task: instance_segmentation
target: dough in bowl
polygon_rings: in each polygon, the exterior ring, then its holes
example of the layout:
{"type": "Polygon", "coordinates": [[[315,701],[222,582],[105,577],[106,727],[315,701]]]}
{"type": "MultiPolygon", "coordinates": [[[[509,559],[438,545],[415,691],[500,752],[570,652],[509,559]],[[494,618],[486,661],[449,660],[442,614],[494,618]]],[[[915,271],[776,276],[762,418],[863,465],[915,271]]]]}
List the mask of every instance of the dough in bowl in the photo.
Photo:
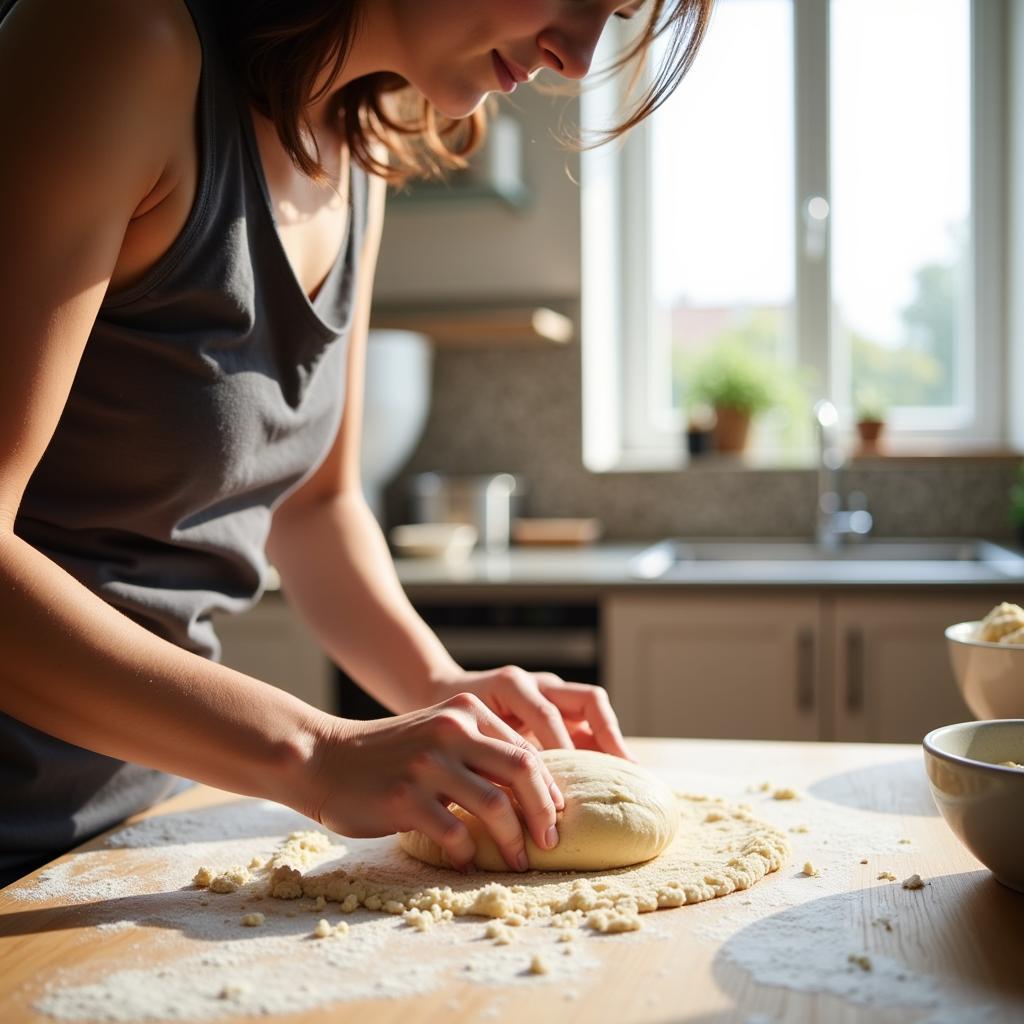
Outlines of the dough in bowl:
{"type": "MultiPolygon", "coordinates": [[[[672,843],[679,825],[678,802],[671,788],[644,768],[616,756],[588,750],[551,749],[540,753],[565,798],[565,809],[556,816],[560,842],[552,851],[538,848],[524,829],[527,855],[531,870],[582,871],[613,869],[641,863],[657,857],[672,843]]],[[[455,804],[450,810],[467,825],[476,847],[475,864],[481,870],[508,872],[509,868],[482,821],[455,804]]],[[[399,833],[400,846],[410,855],[430,865],[452,867],[442,848],[422,832],[414,831],[399,833]]]]}

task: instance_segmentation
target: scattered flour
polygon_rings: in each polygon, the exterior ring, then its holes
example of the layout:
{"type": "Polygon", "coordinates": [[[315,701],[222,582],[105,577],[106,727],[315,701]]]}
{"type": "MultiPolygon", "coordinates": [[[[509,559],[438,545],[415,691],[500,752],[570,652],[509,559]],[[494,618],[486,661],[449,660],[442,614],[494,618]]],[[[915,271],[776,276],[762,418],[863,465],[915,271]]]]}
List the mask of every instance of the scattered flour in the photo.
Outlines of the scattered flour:
{"type": "Polygon", "coordinates": [[[721,868],[683,886],[672,881],[693,864],[691,852],[667,853],[656,861],[610,872],[463,876],[443,871],[448,886],[438,885],[438,870],[411,860],[392,838],[343,841],[309,828],[309,821],[275,805],[253,801],[163,817],[156,825],[144,821],[111,836],[104,853],[81,853],[15,893],[19,898],[64,902],[80,923],[103,925],[99,934],[146,928],[139,950],[153,966],[125,963],[123,945],[104,959],[102,941],[84,965],[55,973],[35,1005],[43,1013],[68,1021],[176,1021],[300,1012],[358,999],[415,996],[443,985],[451,975],[480,985],[555,985],[594,973],[602,963],[591,952],[592,943],[610,941],[599,933],[620,933],[612,941],[643,941],[663,937],[657,927],[638,932],[641,913],[710,899],[749,886],[780,865],[786,854],[786,838],[743,812],[714,800],[683,798],[691,827],[708,831],[707,851],[721,868]],[[480,916],[490,916],[514,942],[480,950],[480,916]],[[571,931],[571,946],[559,937],[571,931]]]}
{"type": "MultiPolygon", "coordinates": [[[[662,915],[642,914],[644,928],[609,938],[585,927],[586,913],[572,909],[512,926],[499,914],[493,921],[516,939],[499,947],[485,937],[480,917],[436,918],[432,912],[370,913],[354,901],[316,900],[315,885],[296,902],[265,899],[257,904],[266,921],[260,928],[239,928],[238,920],[266,890],[267,870],[235,893],[208,896],[192,886],[192,877],[203,864],[248,864],[255,853],[267,864],[287,833],[310,826],[308,821],[277,805],[248,803],[231,808],[195,812],[183,817],[180,833],[168,819],[144,832],[147,821],[128,830],[128,840],[108,843],[130,855],[137,845],[150,874],[128,857],[126,878],[106,878],[84,853],[36,884],[46,895],[11,892],[21,898],[108,902],[67,910],[103,924],[101,934],[146,927],[146,954],[162,961],[146,969],[99,960],[56,975],[36,1006],[61,1020],[134,1021],[216,1020],[220,1018],[304,1012],[367,997],[411,998],[458,981],[482,986],[553,985],[576,993],[604,964],[596,955],[601,943],[664,941],[672,936],[652,926],[662,915]],[[310,909],[334,926],[349,923],[345,940],[311,941],[310,909]],[[162,852],[173,853],[163,887],[154,892],[151,865],[162,852]],[[548,973],[532,974],[533,957],[542,959],[548,973]]],[[[814,796],[814,786],[797,800],[775,801],[767,783],[756,802],[779,829],[790,830],[796,864],[811,863],[819,874],[812,886],[801,873],[780,872],[736,898],[695,905],[686,911],[688,929],[720,945],[716,960],[768,987],[834,995],[852,1006],[913,1012],[919,1024],[995,1024],[1003,1019],[992,1007],[959,1002],[946,981],[909,964],[890,923],[919,905],[920,893],[857,881],[857,861],[890,866],[907,876],[917,867],[914,850],[897,840],[906,833],[898,815],[886,818],[814,796]]],[[[396,873],[414,870],[392,840],[347,840],[319,855],[320,863],[296,872],[301,879],[324,877],[337,870],[338,851],[349,875],[394,882],[396,873]]],[[[715,793],[733,806],[747,788],[748,779],[686,772],[685,790],[715,793]]],[[[505,1013],[505,1004],[496,1001],[477,1014],[478,1019],[505,1013]]],[[[421,886],[437,872],[425,868],[411,879],[421,886]]],[[[448,876],[452,886],[473,884],[460,876],[448,876]]],[[[506,918],[516,907],[494,905],[506,918]]],[[[935,878],[935,899],[941,899],[941,879],[935,878]]],[[[509,885],[524,883],[523,876],[509,876],[509,885]]]]}

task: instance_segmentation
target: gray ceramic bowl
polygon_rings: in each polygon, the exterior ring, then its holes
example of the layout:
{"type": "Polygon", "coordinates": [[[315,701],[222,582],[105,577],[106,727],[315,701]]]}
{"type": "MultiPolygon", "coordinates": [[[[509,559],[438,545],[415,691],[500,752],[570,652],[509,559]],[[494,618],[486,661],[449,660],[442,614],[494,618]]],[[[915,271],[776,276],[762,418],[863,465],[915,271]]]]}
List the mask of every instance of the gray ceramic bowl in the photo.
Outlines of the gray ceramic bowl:
{"type": "Polygon", "coordinates": [[[1009,761],[1024,765],[1024,719],[1008,719],[955,724],[942,727],[929,733],[923,740],[925,764],[933,797],[946,822],[969,850],[992,871],[999,882],[1019,892],[1024,892],[1024,769],[1000,766],[1000,762],[1009,761]]]}
{"type": "Polygon", "coordinates": [[[981,622],[962,622],[946,628],[945,632],[949,654],[957,685],[967,705],[978,718],[986,719],[1024,718],[1024,645],[987,642],[975,639],[981,622]]]}

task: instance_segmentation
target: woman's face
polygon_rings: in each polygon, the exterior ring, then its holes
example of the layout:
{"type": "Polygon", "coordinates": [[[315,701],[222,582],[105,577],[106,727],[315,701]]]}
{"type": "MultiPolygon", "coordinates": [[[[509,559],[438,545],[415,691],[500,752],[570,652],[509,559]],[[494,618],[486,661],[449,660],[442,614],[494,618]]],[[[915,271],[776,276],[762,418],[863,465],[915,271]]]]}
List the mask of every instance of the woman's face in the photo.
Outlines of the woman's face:
{"type": "Polygon", "coordinates": [[[545,67],[567,78],[577,79],[586,76],[602,31],[611,16],[629,17],[643,5],[641,0],[423,0],[392,0],[396,71],[420,91],[441,113],[454,118],[469,116],[490,92],[507,92],[545,67]]]}

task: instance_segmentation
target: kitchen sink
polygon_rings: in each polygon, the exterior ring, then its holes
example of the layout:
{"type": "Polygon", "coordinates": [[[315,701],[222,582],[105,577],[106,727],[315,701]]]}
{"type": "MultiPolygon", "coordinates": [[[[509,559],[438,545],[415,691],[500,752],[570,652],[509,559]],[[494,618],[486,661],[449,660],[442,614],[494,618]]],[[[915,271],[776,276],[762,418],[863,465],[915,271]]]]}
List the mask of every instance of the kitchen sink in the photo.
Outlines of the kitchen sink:
{"type": "Polygon", "coordinates": [[[969,539],[909,540],[868,539],[850,542],[833,549],[825,548],[811,541],[739,539],[693,540],[670,538],[646,548],[632,559],[629,570],[634,578],[650,580],[684,578],[695,569],[710,570],[716,567],[728,576],[740,571],[758,576],[770,574],[786,577],[801,575],[822,578],[822,573],[834,574],[837,578],[875,576],[886,578],[974,575],[973,568],[992,574],[1019,578],[1024,576],[1024,555],[988,541],[969,539]]]}

